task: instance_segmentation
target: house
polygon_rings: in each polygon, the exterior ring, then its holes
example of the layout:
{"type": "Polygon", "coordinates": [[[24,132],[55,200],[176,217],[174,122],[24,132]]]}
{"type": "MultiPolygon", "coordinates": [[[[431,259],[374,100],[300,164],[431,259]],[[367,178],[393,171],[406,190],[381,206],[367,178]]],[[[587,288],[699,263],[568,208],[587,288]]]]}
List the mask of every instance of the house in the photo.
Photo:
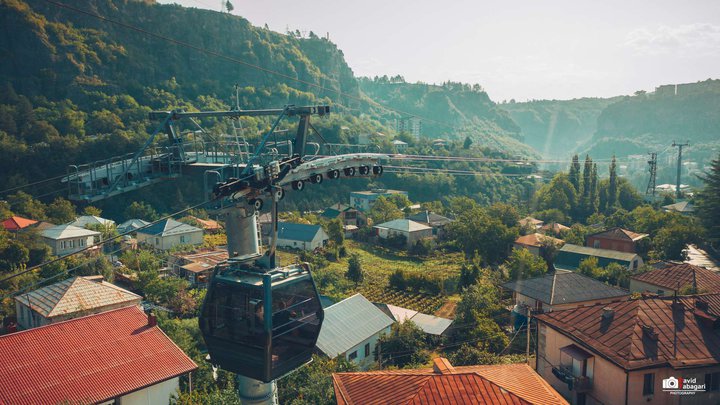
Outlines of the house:
{"type": "Polygon", "coordinates": [[[88,215],[78,217],[73,221],[67,224],[74,226],[82,228],[86,228],[89,226],[96,227],[100,227],[104,229],[109,228],[115,226],[115,222],[111,220],[96,216],[88,215]]]}
{"type": "Polygon", "coordinates": [[[131,233],[135,232],[139,229],[147,226],[151,223],[140,219],[130,219],[117,226],[117,230],[119,234],[131,233]]]}
{"type": "Polygon", "coordinates": [[[380,335],[390,333],[393,322],[391,318],[360,294],[356,294],[348,298],[332,305],[324,309],[324,319],[316,345],[319,352],[331,358],[340,356],[357,364],[361,369],[365,369],[373,364],[375,360],[375,349],[380,335]]]}
{"type": "Polygon", "coordinates": [[[101,240],[101,233],[99,232],[65,224],[52,227],[41,231],[41,235],[45,243],[51,247],[53,256],[62,256],[82,250],[86,248],[95,246],[96,242],[101,240]]]}
{"type": "Polygon", "coordinates": [[[687,293],[687,289],[692,293],[720,293],[720,274],[705,268],[685,263],[680,264],[673,264],[663,268],[653,270],[640,274],[635,275],[630,278],[630,292],[648,292],[655,293],[659,295],[672,295],[676,293],[687,293]]]}
{"type": "Polygon", "coordinates": [[[284,247],[312,251],[318,248],[325,246],[330,237],[327,234],[320,225],[301,224],[286,222],[278,222],[277,247],[284,247]]]}
{"type": "Polygon", "coordinates": [[[228,253],[226,249],[216,249],[214,250],[206,250],[185,254],[175,254],[170,257],[168,265],[172,268],[174,273],[180,277],[187,279],[191,285],[203,287],[208,283],[216,266],[228,259],[228,253]]]}
{"type": "Polygon", "coordinates": [[[545,223],[541,220],[529,216],[520,220],[519,223],[522,228],[533,230],[540,229],[544,224],[545,223]]]}
{"type": "Polygon", "coordinates": [[[635,272],[643,263],[642,258],[635,253],[621,252],[613,250],[595,248],[569,244],[565,244],[558,252],[554,264],[556,268],[560,268],[573,270],[579,267],[580,262],[591,257],[597,257],[599,267],[605,267],[611,263],[617,263],[626,268],[631,272],[635,272]]]}
{"type": "Polygon", "coordinates": [[[33,404],[167,404],[179,389],[179,377],[186,375],[197,369],[197,365],[161,331],[154,316],[147,316],[136,306],[122,308],[6,335],[0,337],[0,351],[5,359],[4,366],[0,368],[0,403],[18,405],[33,404]]]}
{"type": "Polygon", "coordinates": [[[345,226],[352,225],[358,227],[363,226],[367,223],[367,219],[364,213],[348,205],[338,203],[325,209],[321,215],[323,218],[332,219],[340,218],[345,226]]]}
{"type": "Polygon", "coordinates": [[[219,222],[211,219],[203,219],[193,216],[188,216],[187,218],[192,221],[193,221],[206,232],[212,234],[218,233],[223,229],[219,222]]]}
{"type": "Polygon", "coordinates": [[[662,209],[667,212],[676,212],[684,214],[692,214],[695,210],[694,205],[688,201],[680,202],[668,205],[662,206],[662,209]]]}
{"type": "Polygon", "coordinates": [[[602,303],[608,303],[628,299],[631,294],[626,290],[612,286],[578,273],[564,270],[556,270],[555,272],[532,278],[504,283],[503,288],[513,291],[513,300],[516,304],[512,310],[516,320],[516,326],[525,322],[528,309],[535,313],[549,312],[602,303]]]}
{"type": "Polygon", "coordinates": [[[527,235],[521,236],[516,239],[513,244],[513,249],[521,249],[523,248],[528,250],[536,256],[540,256],[544,244],[552,244],[558,247],[562,246],[565,242],[563,240],[537,233],[533,233],[527,235]]]}
{"type": "Polygon", "coordinates": [[[433,228],[433,234],[436,235],[442,234],[443,228],[454,220],[443,216],[429,211],[428,210],[424,210],[418,213],[407,217],[407,219],[429,226],[433,228]]]}
{"type": "Polygon", "coordinates": [[[451,331],[451,327],[453,320],[422,313],[409,309],[387,304],[376,303],[375,305],[396,322],[401,324],[410,319],[414,323],[427,334],[433,337],[440,337],[449,335],[451,331]]]}
{"type": "Polygon", "coordinates": [[[169,250],[179,245],[200,245],[204,242],[202,229],[167,218],[146,228],[137,231],[137,239],[139,243],[143,243],[156,249],[161,250],[169,250]]]}
{"type": "Polygon", "coordinates": [[[544,233],[550,233],[557,236],[564,232],[569,231],[571,228],[562,224],[553,221],[547,224],[545,224],[540,227],[540,231],[544,233]]]}
{"type": "Polygon", "coordinates": [[[591,234],[586,237],[586,246],[596,248],[612,250],[622,252],[637,253],[637,243],[641,240],[646,238],[650,235],[646,234],[636,233],[619,227],[615,227],[607,230],[591,234]]]}
{"type": "Polygon", "coordinates": [[[2,228],[8,231],[18,231],[38,223],[39,222],[34,220],[25,218],[18,216],[13,216],[6,219],[1,223],[2,228]]]}
{"type": "Polygon", "coordinates": [[[433,368],[334,373],[333,380],[337,405],[364,404],[429,404],[444,405],[467,404],[521,404],[568,405],[567,401],[535,372],[528,364],[509,364],[468,366],[453,366],[446,358],[434,358],[433,368]]]}
{"type": "Polygon", "coordinates": [[[407,196],[409,194],[405,191],[385,189],[374,189],[369,191],[359,191],[350,193],[350,206],[358,209],[361,211],[368,211],[379,197],[389,197],[393,195],[400,194],[407,196]]]}
{"type": "Polygon", "coordinates": [[[536,371],[569,401],[575,404],[701,404],[720,403],[720,332],[717,328],[720,296],[693,296],[675,300],[671,297],[648,297],[609,304],[602,304],[546,313],[537,316],[537,358],[536,371]],[[685,381],[684,387],[690,389],[690,384],[705,385],[696,392],[683,394],[674,389],[673,383],[678,383],[681,379],[685,381]]]}
{"type": "Polygon", "coordinates": [[[383,239],[387,239],[396,236],[403,236],[406,242],[406,246],[410,248],[416,244],[420,240],[426,238],[433,237],[433,228],[429,226],[407,219],[398,219],[374,226],[375,231],[378,236],[383,239]]]}
{"type": "Polygon", "coordinates": [[[21,329],[28,329],[55,323],[71,319],[124,307],[139,305],[142,297],[105,281],[88,277],[73,277],[63,281],[26,293],[14,296],[18,324],[21,329]]]}
{"type": "Polygon", "coordinates": [[[396,152],[402,152],[406,150],[408,146],[408,142],[407,144],[406,142],[399,140],[396,139],[392,141],[392,144],[396,152]]]}
{"type": "Polygon", "coordinates": [[[257,219],[257,223],[260,228],[262,237],[268,237],[272,232],[272,216],[270,212],[266,212],[258,215],[257,219]]]}

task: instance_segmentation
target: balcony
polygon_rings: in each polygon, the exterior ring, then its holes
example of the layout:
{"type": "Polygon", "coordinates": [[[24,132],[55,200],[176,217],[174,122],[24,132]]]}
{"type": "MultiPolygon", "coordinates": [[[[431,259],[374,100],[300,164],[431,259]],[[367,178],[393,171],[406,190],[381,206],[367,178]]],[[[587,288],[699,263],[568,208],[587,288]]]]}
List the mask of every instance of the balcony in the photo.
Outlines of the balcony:
{"type": "Polygon", "coordinates": [[[562,367],[553,367],[552,372],[559,380],[567,384],[570,391],[574,390],[578,393],[586,393],[592,390],[592,381],[589,377],[585,376],[574,376],[569,368],[560,366],[562,367]]]}

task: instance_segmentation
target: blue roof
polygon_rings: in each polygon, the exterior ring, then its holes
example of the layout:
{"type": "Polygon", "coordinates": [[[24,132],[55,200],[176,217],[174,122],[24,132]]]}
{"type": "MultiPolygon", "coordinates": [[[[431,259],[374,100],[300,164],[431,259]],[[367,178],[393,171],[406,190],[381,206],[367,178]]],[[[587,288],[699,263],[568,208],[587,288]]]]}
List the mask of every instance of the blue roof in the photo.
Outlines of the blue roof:
{"type": "Polygon", "coordinates": [[[148,227],[138,231],[138,233],[157,236],[165,236],[188,233],[202,230],[199,228],[170,219],[165,219],[154,224],[148,227]]]}
{"type": "Polygon", "coordinates": [[[383,331],[395,321],[360,294],[356,294],[324,309],[324,319],[316,345],[318,349],[328,356],[332,358],[344,353],[376,334],[383,331]]]}
{"type": "Polygon", "coordinates": [[[313,240],[317,234],[322,228],[320,225],[313,225],[284,222],[278,222],[278,239],[282,239],[289,240],[309,242],[313,240]]]}

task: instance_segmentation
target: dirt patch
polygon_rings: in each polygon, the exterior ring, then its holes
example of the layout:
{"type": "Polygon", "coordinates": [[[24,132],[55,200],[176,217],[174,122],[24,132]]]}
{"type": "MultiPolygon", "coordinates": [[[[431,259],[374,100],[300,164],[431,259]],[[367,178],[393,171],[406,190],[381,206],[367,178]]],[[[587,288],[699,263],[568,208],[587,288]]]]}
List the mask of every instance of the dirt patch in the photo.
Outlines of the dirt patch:
{"type": "Polygon", "coordinates": [[[437,310],[434,314],[436,316],[450,319],[454,319],[457,305],[457,302],[452,301],[448,301],[437,310]]]}

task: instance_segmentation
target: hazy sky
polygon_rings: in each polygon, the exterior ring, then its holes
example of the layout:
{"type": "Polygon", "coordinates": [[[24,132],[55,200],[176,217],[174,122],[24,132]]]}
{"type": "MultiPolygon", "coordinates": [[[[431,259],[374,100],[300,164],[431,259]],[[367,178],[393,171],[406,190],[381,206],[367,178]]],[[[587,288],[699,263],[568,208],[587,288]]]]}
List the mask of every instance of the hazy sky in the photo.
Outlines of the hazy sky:
{"type": "MultiPolygon", "coordinates": [[[[235,8],[233,13],[244,17],[258,27],[266,24],[275,31],[285,32],[287,27],[329,36],[343,52],[349,65],[358,76],[391,75],[401,74],[406,80],[438,83],[448,80],[477,83],[483,86],[493,100],[564,99],[588,96],[611,96],[632,93],[639,89],[651,91],[660,84],[691,82],[720,77],[720,1],[637,0],[519,0],[489,1],[369,0],[359,1],[337,0],[231,0],[235,8]]],[[[220,9],[220,0],[163,0],[193,7],[220,9]]]]}

